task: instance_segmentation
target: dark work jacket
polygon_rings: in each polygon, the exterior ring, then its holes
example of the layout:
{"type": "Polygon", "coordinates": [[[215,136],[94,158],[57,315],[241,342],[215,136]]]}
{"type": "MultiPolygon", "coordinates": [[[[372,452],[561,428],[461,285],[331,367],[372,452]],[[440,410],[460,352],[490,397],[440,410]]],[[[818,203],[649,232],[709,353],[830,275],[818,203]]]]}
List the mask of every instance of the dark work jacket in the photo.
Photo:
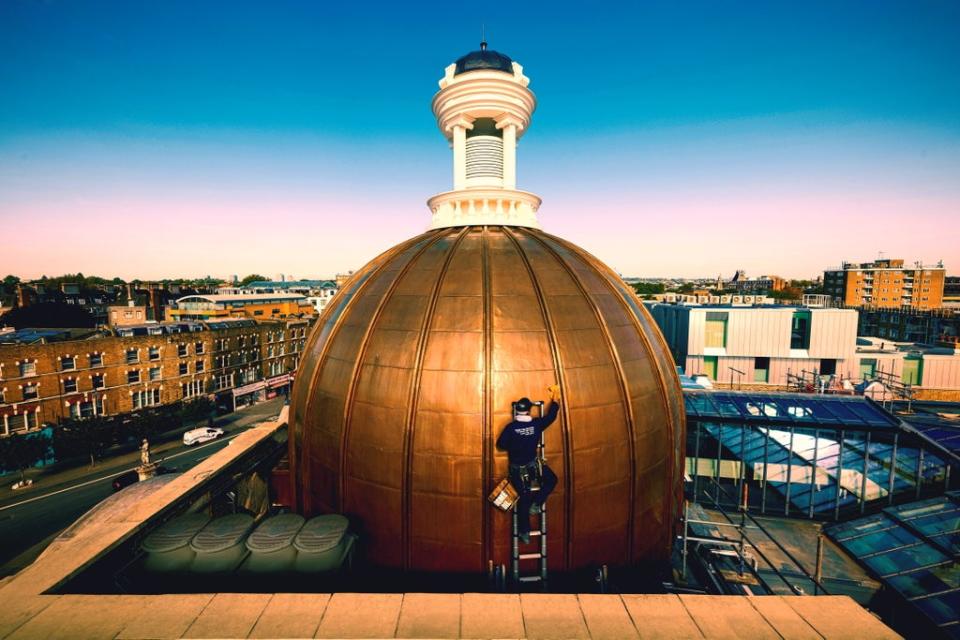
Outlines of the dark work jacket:
{"type": "Polygon", "coordinates": [[[530,422],[512,421],[504,428],[496,443],[498,449],[508,451],[509,464],[528,464],[536,458],[538,446],[542,432],[553,423],[557,416],[560,406],[558,402],[552,401],[544,417],[532,418],[530,422]]]}

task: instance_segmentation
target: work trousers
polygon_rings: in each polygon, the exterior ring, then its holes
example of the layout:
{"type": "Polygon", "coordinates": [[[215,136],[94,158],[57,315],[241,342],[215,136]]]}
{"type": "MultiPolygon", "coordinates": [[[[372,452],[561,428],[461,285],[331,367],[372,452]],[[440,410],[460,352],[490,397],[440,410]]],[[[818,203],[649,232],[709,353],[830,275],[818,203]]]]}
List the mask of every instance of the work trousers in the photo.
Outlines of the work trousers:
{"type": "Polygon", "coordinates": [[[530,482],[524,482],[524,475],[532,480],[536,478],[536,462],[529,465],[509,465],[509,480],[519,495],[516,507],[518,519],[518,534],[530,533],[530,519],[529,510],[533,504],[543,505],[557,484],[558,479],[556,475],[546,464],[542,465],[542,473],[540,479],[540,492],[532,492],[530,482]]]}

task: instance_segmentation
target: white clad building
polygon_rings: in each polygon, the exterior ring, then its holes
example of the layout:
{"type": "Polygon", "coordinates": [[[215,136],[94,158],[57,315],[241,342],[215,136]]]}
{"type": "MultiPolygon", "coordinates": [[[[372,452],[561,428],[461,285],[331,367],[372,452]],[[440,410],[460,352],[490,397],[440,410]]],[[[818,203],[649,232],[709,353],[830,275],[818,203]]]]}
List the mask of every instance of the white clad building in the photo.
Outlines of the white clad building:
{"type": "Polygon", "coordinates": [[[857,346],[857,311],[850,309],[828,309],[782,306],[759,307],[701,306],[654,304],[650,308],[670,347],[676,363],[689,375],[705,374],[715,381],[753,384],[788,385],[788,372],[799,376],[803,371],[848,378],[859,378],[857,346]]]}

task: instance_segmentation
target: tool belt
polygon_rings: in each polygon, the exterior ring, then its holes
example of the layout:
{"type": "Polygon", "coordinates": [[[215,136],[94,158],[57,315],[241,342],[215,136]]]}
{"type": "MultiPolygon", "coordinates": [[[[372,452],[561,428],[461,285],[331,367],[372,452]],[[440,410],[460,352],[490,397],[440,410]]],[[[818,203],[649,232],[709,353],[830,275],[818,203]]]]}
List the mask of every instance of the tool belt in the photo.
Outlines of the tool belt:
{"type": "Polygon", "coordinates": [[[510,477],[517,477],[521,486],[516,489],[521,492],[529,491],[531,488],[540,484],[542,476],[542,463],[538,458],[525,464],[509,464],[510,477]]]}

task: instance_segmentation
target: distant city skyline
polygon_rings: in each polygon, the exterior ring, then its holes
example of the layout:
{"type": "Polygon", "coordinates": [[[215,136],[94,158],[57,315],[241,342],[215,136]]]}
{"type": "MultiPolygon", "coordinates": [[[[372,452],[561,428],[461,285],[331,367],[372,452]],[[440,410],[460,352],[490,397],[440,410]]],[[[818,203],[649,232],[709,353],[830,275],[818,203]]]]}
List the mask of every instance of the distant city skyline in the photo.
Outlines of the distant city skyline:
{"type": "Polygon", "coordinates": [[[518,153],[518,185],[543,197],[540,219],[545,231],[571,239],[628,277],[730,277],[735,270],[810,279],[845,260],[861,262],[883,255],[932,264],[943,259],[949,275],[960,272],[960,81],[954,67],[960,56],[960,4],[943,2],[808,3],[800,6],[688,4],[602,5],[524,3],[504,17],[478,15],[476,7],[433,4],[324,6],[291,2],[230,4],[228,9],[182,2],[78,4],[11,2],[0,4],[0,77],[6,92],[0,107],[0,271],[28,278],[72,273],[138,279],[286,273],[323,277],[360,267],[376,254],[427,228],[426,198],[451,187],[450,153],[428,106],[445,66],[477,46],[482,21],[491,47],[522,63],[540,103],[518,153]]]}

